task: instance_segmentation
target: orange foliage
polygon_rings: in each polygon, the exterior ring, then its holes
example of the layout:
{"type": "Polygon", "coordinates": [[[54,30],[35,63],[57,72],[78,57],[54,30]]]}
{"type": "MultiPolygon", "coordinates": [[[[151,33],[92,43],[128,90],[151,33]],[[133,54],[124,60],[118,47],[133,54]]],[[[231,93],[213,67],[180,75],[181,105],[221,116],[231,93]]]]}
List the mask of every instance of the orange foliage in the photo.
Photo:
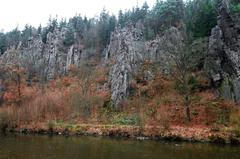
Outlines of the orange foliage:
{"type": "MultiPolygon", "coordinates": [[[[19,98],[18,86],[14,80],[11,80],[6,83],[7,89],[4,95],[4,101],[5,101],[3,109],[13,116],[12,120],[16,120],[20,124],[37,123],[43,123],[48,121],[61,119],[61,120],[82,122],[91,123],[89,122],[100,123],[101,121],[100,116],[101,116],[103,104],[110,101],[110,92],[106,84],[107,82],[108,68],[104,67],[97,67],[95,72],[88,77],[89,81],[85,81],[84,77],[79,77],[78,74],[79,73],[75,66],[70,66],[70,75],[50,81],[44,91],[36,86],[28,87],[23,75],[22,75],[20,87],[21,93],[20,99],[19,98]],[[87,101],[89,105],[90,116],[86,120],[76,115],[76,111],[72,106],[72,97],[75,94],[78,103],[80,98],[87,101]],[[19,100],[21,101],[21,107],[16,107],[19,100]]],[[[151,126],[160,126],[167,127],[170,125],[186,125],[183,96],[175,91],[175,82],[160,75],[156,75],[153,79],[147,81],[143,79],[138,80],[133,80],[130,85],[131,89],[133,89],[135,93],[126,101],[122,103],[123,107],[123,112],[127,114],[136,114],[143,118],[146,125],[151,126]]],[[[187,124],[194,126],[204,126],[213,125],[218,119],[221,113],[232,109],[235,105],[234,103],[224,100],[218,99],[213,90],[208,89],[197,92],[192,100],[190,109],[191,111],[192,121],[187,124]]],[[[208,81],[204,78],[200,78],[201,84],[207,87],[208,81]]],[[[76,102],[75,105],[80,106],[76,102]]]]}
{"type": "Polygon", "coordinates": [[[26,88],[25,74],[25,70],[23,68],[16,66],[10,66],[6,68],[6,71],[10,73],[8,73],[9,79],[5,81],[6,91],[4,94],[3,98],[6,104],[7,103],[9,105],[13,105],[17,104],[19,106],[23,100],[24,100],[25,96],[23,93],[26,88]]]}
{"type": "MultiPolygon", "coordinates": [[[[199,77],[201,86],[207,90],[199,90],[192,96],[190,108],[192,120],[189,124],[186,119],[185,109],[184,104],[184,97],[175,90],[175,84],[172,80],[165,78],[160,75],[154,78],[153,80],[146,83],[137,83],[134,79],[131,83],[131,88],[135,90],[136,93],[129,100],[124,107],[130,107],[139,106],[138,98],[144,97],[145,104],[142,108],[144,113],[145,112],[147,116],[146,124],[155,126],[159,125],[160,126],[175,125],[186,126],[186,124],[190,126],[210,126],[218,122],[224,118],[228,119],[229,115],[228,113],[237,105],[232,102],[227,101],[218,98],[214,90],[209,89],[209,81],[203,77],[201,77],[198,73],[199,77]]],[[[124,109],[125,111],[130,112],[138,108],[132,109],[124,109]]]]}

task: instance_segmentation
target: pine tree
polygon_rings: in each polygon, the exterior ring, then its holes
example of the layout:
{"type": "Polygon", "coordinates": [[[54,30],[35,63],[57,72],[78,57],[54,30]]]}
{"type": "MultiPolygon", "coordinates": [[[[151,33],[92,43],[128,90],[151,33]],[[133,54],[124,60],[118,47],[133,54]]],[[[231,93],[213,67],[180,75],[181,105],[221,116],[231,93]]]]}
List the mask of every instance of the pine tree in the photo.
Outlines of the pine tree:
{"type": "Polygon", "coordinates": [[[4,53],[6,51],[7,47],[6,35],[5,34],[0,32],[0,55],[4,53]]]}

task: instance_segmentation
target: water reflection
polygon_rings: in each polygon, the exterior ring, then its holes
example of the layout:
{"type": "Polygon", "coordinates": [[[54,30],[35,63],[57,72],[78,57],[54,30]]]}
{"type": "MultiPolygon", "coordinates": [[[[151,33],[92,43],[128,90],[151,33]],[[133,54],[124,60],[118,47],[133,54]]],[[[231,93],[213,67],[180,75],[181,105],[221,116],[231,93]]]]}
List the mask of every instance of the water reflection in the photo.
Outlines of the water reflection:
{"type": "Polygon", "coordinates": [[[143,142],[131,140],[110,139],[106,138],[96,137],[98,138],[90,137],[68,137],[68,138],[57,136],[52,137],[44,136],[25,136],[13,135],[9,136],[0,136],[0,159],[240,159],[240,147],[226,146],[220,146],[208,144],[200,144],[178,143],[168,143],[152,141],[143,141],[143,142]]]}

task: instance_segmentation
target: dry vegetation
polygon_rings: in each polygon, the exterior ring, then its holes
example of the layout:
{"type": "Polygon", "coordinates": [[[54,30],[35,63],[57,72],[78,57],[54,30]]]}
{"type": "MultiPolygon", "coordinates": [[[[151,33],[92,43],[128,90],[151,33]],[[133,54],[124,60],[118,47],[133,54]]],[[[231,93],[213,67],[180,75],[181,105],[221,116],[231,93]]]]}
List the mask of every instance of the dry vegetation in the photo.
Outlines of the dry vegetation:
{"type": "MultiPolygon", "coordinates": [[[[142,69],[131,83],[131,95],[128,100],[121,103],[121,112],[114,111],[110,98],[110,90],[108,89],[107,82],[108,69],[103,67],[96,67],[90,71],[82,69],[78,69],[73,66],[71,66],[69,75],[53,80],[45,85],[43,90],[36,84],[29,86],[26,81],[23,74],[21,77],[20,96],[17,88],[19,88],[19,83],[11,79],[6,82],[7,90],[4,96],[4,103],[0,109],[0,123],[2,129],[7,128],[21,128],[25,127],[32,128],[42,128],[40,127],[55,128],[60,127],[65,128],[69,126],[88,124],[101,125],[122,125],[137,126],[143,130],[149,128],[148,134],[159,133],[158,129],[168,130],[172,128],[183,128],[189,127],[203,130],[207,129],[219,131],[224,130],[230,131],[240,135],[240,112],[236,105],[232,102],[221,99],[216,95],[214,90],[208,89],[208,80],[200,73],[196,73],[197,91],[191,95],[190,102],[191,121],[187,121],[184,106],[184,96],[176,91],[176,83],[171,79],[159,74],[155,74],[154,78],[147,80],[144,77],[142,69]]],[[[143,67],[147,69],[152,67],[143,67]]]]}

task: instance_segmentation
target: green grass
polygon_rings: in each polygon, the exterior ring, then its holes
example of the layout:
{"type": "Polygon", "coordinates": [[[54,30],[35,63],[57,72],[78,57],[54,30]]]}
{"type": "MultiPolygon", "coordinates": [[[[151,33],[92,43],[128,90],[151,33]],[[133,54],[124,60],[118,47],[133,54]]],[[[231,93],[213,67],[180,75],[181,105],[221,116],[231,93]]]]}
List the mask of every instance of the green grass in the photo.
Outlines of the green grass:
{"type": "Polygon", "coordinates": [[[129,115],[122,113],[114,113],[112,116],[112,123],[110,124],[119,125],[139,125],[141,122],[141,120],[139,116],[137,115],[129,115]]]}

